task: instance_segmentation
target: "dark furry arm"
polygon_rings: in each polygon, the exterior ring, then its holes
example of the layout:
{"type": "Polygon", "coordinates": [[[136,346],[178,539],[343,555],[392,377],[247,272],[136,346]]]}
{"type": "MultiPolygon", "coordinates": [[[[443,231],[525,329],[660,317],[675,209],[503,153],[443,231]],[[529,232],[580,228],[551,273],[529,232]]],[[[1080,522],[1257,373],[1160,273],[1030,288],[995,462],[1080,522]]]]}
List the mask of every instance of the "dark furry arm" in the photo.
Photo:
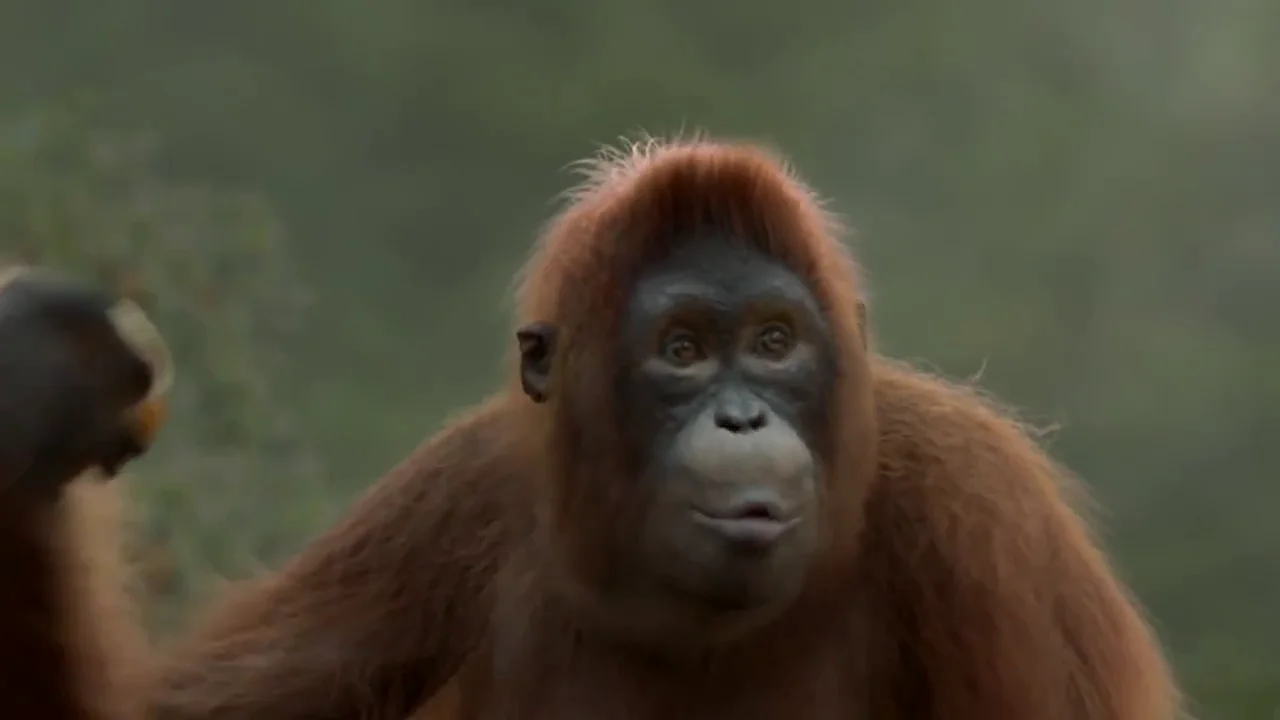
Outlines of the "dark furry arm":
{"type": "Polygon", "coordinates": [[[0,717],[58,720],[137,720],[144,641],[129,598],[116,535],[116,489],[104,482],[132,458],[146,451],[158,425],[163,388],[157,379],[171,370],[162,338],[140,311],[67,278],[40,269],[0,268],[0,587],[0,717]]]}
{"type": "Polygon", "coordinates": [[[73,676],[73,658],[65,641],[67,596],[61,581],[65,575],[58,536],[65,528],[63,508],[44,500],[34,502],[8,491],[0,495],[0,581],[5,587],[0,613],[0,703],[6,716],[69,719],[90,717],[82,708],[82,697],[64,687],[73,676]]]}
{"type": "Polygon", "coordinates": [[[196,633],[166,654],[153,696],[151,717],[160,720],[311,720],[404,717],[448,680],[485,633],[489,587],[510,542],[509,521],[517,465],[509,452],[501,406],[491,404],[442,431],[397,467],[362,499],[344,520],[311,545],[280,572],[231,596],[196,633]]]}
{"type": "Polygon", "coordinates": [[[885,470],[869,512],[870,582],[882,588],[880,614],[889,632],[879,647],[881,658],[894,658],[884,670],[878,704],[884,717],[979,718],[1030,720],[1169,720],[1177,716],[1178,694],[1155,636],[1064,495],[1071,481],[1017,425],[967,391],[904,371],[892,371],[881,402],[885,456],[899,459],[885,470]]]}
{"type": "Polygon", "coordinates": [[[147,642],[130,595],[119,540],[119,505],[115,487],[87,478],[65,487],[57,500],[37,499],[0,491],[0,632],[0,717],[37,718],[44,720],[139,720],[141,712],[147,642]]]}

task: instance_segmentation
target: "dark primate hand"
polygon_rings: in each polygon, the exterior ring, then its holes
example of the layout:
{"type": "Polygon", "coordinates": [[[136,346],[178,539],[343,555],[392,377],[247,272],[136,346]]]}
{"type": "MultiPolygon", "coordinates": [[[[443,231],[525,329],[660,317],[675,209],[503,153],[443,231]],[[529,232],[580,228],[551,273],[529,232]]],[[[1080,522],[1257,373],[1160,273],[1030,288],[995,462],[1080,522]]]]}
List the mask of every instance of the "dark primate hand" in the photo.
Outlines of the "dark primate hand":
{"type": "Polygon", "coordinates": [[[52,498],[73,478],[94,467],[109,478],[149,448],[163,419],[162,393],[167,389],[171,365],[169,353],[159,333],[136,306],[49,271],[21,268],[0,271],[0,492],[52,498]]]}

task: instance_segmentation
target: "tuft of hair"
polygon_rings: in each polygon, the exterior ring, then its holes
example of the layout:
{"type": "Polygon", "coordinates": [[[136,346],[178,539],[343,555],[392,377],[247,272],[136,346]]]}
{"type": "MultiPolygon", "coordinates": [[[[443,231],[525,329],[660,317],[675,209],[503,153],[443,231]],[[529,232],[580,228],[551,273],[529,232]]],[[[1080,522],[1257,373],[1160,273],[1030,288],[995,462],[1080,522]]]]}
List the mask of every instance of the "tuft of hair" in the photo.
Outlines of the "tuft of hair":
{"type": "Polygon", "coordinates": [[[712,140],[701,136],[665,140],[646,135],[615,147],[605,146],[593,157],[574,164],[583,181],[564,194],[569,203],[548,225],[518,279],[517,302],[522,321],[559,320],[577,313],[585,299],[606,316],[619,311],[639,270],[699,233],[719,233],[728,239],[749,244],[784,263],[808,281],[833,316],[854,308],[862,295],[859,267],[844,242],[846,230],[779,152],[757,143],[712,140]]]}

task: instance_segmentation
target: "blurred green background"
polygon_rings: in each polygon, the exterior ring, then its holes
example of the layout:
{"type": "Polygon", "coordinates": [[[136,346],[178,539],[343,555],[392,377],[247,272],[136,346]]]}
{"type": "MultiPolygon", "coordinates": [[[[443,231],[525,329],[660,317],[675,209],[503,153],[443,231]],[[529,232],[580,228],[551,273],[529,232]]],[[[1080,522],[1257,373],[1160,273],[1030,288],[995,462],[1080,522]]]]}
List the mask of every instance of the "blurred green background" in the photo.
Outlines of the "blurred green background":
{"type": "Polygon", "coordinates": [[[497,381],[510,335],[507,287],[560,190],[572,181],[564,165],[625,133],[697,130],[774,142],[858,229],[882,349],[957,377],[975,376],[1034,422],[1058,425],[1050,449],[1088,479],[1101,502],[1105,542],[1153,616],[1202,719],[1272,719],[1280,706],[1280,328],[1280,4],[1272,0],[887,1],[545,0],[535,3],[441,0],[58,0],[0,0],[0,254],[61,265],[140,293],[173,340],[182,363],[175,421],[139,471],[141,554],[158,630],[170,628],[215,581],[277,563],[334,519],[349,500],[454,411],[478,399],[497,381]]]}

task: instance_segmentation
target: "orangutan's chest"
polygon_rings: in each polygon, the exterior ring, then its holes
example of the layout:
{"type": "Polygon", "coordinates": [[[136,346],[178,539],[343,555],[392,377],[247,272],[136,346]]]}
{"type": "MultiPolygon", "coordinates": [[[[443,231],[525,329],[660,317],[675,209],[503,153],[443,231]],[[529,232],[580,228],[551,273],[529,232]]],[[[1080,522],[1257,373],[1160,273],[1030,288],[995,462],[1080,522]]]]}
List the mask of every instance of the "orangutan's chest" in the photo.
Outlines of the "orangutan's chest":
{"type": "Polygon", "coordinates": [[[815,652],[812,647],[789,658],[780,657],[765,671],[717,672],[705,669],[682,671],[665,667],[619,661],[594,651],[568,652],[531,642],[515,648],[508,647],[503,658],[474,659],[454,683],[458,710],[450,715],[430,716],[436,720],[653,720],[732,718],[736,720],[848,720],[861,716],[859,684],[850,672],[846,654],[834,643],[815,652]]]}

